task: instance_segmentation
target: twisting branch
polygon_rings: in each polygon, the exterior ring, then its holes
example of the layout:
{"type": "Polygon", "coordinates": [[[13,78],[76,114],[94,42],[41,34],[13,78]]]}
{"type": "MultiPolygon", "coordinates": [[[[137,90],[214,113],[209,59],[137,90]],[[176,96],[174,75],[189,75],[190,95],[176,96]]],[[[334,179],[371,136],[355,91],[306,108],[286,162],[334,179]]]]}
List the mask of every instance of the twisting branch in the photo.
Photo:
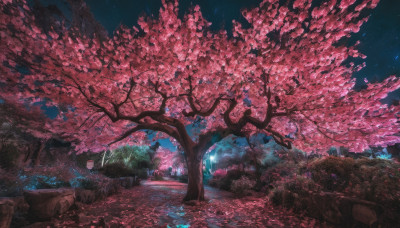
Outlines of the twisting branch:
{"type": "Polygon", "coordinates": [[[182,111],[182,114],[187,117],[193,117],[196,115],[203,116],[203,117],[211,115],[215,110],[220,103],[220,102],[223,98],[222,99],[222,95],[217,98],[214,102],[212,106],[206,111],[202,111],[198,109],[197,108],[194,103],[193,91],[192,80],[192,76],[189,75],[188,79],[189,83],[189,91],[186,95],[185,93],[184,96],[187,96],[188,102],[191,108],[191,110],[192,111],[188,112],[185,110],[182,111]]]}
{"type": "Polygon", "coordinates": [[[140,123],[140,124],[127,131],[123,134],[107,145],[109,145],[109,146],[126,138],[132,134],[138,131],[143,130],[149,130],[160,131],[165,133],[174,138],[179,142],[181,143],[182,141],[177,131],[171,127],[166,125],[160,124],[159,123],[153,124],[140,123]]]}
{"type": "Polygon", "coordinates": [[[71,79],[76,86],[76,87],[85,98],[88,102],[88,103],[97,108],[103,112],[114,122],[118,121],[119,120],[118,117],[115,116],[109,111],[104,107],[97,103],[96,103],[91,99],[89,97],[84,91],[83,89],[75,79],[68,74],[64,72],[64,74],[67,78],[71,79]]]}
{"type": "Polygon", "coordinates": [[[264,130],[272,134],[272,136],[277,144],[287,148],[290,149],[292,149],[292,145],[291,140],[285,137],[276,131],[269,127],[264,130]]]}
{"type": "Polygon", "coordinates": [[[195,147],[196,150],[200,152],[200,156],[202,157],[207,151],[207,150],[215,144],[231,134],[232,134],[231,130],[228,128],[218,128],[218,129],[211,131],[209,131],[199,136],[199,140],[195,147]]]}

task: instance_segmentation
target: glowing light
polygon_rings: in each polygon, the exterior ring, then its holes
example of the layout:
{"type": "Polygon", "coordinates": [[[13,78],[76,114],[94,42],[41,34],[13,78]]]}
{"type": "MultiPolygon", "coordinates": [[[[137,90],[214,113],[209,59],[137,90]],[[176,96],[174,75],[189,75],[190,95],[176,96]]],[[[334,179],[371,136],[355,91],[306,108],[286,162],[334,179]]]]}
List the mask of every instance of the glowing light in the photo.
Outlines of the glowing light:
{"type": "Polygon", "coordinates": [[[210,156],[210,160],[213,161],[215,161],[215,156],[210,156]]]}

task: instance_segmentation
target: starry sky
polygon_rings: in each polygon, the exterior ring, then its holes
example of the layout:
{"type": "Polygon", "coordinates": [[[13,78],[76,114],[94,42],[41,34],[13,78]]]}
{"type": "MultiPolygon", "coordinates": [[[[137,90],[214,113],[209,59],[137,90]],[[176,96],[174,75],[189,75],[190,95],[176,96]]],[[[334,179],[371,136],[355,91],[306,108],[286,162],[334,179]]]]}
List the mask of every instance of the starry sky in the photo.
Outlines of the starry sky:
{"type": "MultiPolygon", "coordinates": [[[[353,43],[358,39],[361,43],[358,49],[367,56],[366,62],[366,67],[353,75],[357,80],[356,89],[361,89],[365,87],[364,78],[371,82],[381,81],[390,75],[396,75],[400,77],[400,0],[381,0],[377,7],[372,12],[369,20],[362,27],[359,33],[353,35],[348,43],[353,43]]],[[[121,23],[129,27],[136,25],[138,17],[144,15],[150,15],[157,16],[161,5],[161,0],[85,0],[97,20],[103,25],[110,35],[121,23]]],[[[233,19],[243,23],[246,23],[240,12],[242,8],[251,8],[258,5],[261,0],[179,0],[180,15],[183,15],[191,7],[198,4],[205,18],[212,23],[211,29],[216,30],[222,29],[231,30],[233,19]]],[[[53,0],[42,0],[41,2],[45,4],[55,4],[62,10],[67,17],[70,15],[65,1],[53,0]]],[[[391,104],[394,99],[400,99],[400,89],[389,95],[383,102],[391,104]]]]}

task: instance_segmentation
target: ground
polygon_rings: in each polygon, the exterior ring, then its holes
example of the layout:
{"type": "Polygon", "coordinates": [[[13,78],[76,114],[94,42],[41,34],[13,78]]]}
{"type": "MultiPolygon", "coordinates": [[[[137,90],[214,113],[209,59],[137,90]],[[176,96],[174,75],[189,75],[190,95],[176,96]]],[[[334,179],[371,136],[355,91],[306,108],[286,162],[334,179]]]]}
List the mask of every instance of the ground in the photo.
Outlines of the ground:
{"type": "Polygon", "coordinates": [[[51,225],[58,227],[92,227],[134,227],[245,227],[330,227],[329,225],[323,224],[311,218],[297,214],[278,207],[273,207],[268,201],[266,197],[257,198],[253,197],[235,198],[231,193],[208,187],[205,188],[205,193],[206,201],[201,203],[191,202],[184,204],[182,202],[186,189],[186,184],[181,183],[171,180],[164,181],[144,181],[141,186],[122,190],[120,194],[114,195],[90,205],[79,204],[76,209],[71,211],[59,218],[53,220],[51,225]]]}

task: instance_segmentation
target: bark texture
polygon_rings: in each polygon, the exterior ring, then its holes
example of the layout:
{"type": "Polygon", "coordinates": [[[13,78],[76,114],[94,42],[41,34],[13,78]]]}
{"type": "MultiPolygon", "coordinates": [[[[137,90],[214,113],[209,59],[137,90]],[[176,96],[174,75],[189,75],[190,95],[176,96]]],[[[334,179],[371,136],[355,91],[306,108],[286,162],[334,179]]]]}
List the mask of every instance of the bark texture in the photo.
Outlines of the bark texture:
{"type": "Polygon", "coordinates": [[[203,167],[202,160],[203,162],[202,156],[199,155],[201,154],[195,154],[195,155],[187,157],[188,180],[188,184],[187,193],[183,201],[197,200],[201,201],[204,200],[204,195],[203,174],[203,167]]]}

